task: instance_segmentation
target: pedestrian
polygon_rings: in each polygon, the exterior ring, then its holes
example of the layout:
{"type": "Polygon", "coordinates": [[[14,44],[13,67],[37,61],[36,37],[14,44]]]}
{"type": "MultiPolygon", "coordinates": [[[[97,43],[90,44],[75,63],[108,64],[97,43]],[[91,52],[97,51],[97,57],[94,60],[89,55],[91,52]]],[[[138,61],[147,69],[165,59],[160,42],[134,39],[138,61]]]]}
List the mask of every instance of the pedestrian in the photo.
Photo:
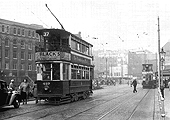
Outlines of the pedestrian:
{"type": "Polygon", "coordinates": [[[37,85],[38,84],[34,83],[33,88],[33,95],[36,100],[36,105],[38,103],[37,92],[37,85]]]}
{"type": "Polygon", "coordinates": [[[169,90],[170,92],[170,80],[168,83],[169,90]]]}
{"type": "Polygon", "coordinates": [[[134,89],[133,88],[133,93],[137,92],[136,88],[137,86],[137,81],[138,80],[134,79],[131,85],[133,85],[134,89]]]}
{"type": "Polygon", "coordinates": [[[21,98],[23,102],[23,104],[28,104],[27,103],[27,101],[29,92],[30,86],[27,80],[28,79],[24,79],[22,83],[20,84],[19,88],[21,92],[21,98]],[[26,103],[24,103],[24,102],[25,102],[26,103]]]}
{"type": "Polygon", "coordinates": [[[9,85],[9,89],[10,91],[14,91],[15,90],[14,79],[11,79],[11,81],[9,85]]]}

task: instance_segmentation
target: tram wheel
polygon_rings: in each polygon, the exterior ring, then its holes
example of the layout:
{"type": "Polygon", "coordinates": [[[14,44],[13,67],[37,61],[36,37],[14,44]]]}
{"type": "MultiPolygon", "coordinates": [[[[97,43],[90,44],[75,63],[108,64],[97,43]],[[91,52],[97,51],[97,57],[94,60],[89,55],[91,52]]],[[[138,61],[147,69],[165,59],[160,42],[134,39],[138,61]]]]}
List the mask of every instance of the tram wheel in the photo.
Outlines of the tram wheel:
{"type": "Polygon", "coordinates": [[[79,95],[75,94],[75,101],[78,101],[78,96],[79,95]]]}
{"type": "Polygon", "coordinates": [[[87,95],[85,91],[83,94],[83,99],[86,99],[87,97],[87,95]]]}
{"type": "Polygon", "coordinates": [[[75,98],[73,94],[71,94],[70,97],[71,98],[71,102],[74,102],[75,100],[75,98]]]}

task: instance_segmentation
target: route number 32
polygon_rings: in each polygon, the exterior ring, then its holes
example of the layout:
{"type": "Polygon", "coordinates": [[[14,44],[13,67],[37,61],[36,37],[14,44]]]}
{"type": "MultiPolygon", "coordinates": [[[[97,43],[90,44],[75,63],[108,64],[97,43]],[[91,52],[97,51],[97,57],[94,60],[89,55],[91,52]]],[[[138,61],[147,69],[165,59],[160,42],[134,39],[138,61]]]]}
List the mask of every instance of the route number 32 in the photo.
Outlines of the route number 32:
{"type": "Polygon", "coordinates": [[[45,37],[49,36],[49,32],[44,32],[43,35],[45,37]]]}

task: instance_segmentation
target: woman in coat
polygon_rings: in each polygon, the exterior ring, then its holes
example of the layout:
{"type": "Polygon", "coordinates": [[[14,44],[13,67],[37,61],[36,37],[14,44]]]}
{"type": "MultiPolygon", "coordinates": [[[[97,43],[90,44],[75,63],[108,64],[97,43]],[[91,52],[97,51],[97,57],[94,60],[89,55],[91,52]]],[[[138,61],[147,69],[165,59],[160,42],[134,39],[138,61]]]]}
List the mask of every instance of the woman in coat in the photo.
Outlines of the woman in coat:
{"type": "Polygon", "coordinates": [[[27,103],[28,95],[30,87],[29,83],[28,83],[27,79],[24,79],[22,83],[20,84],[19,88],[21,91],[21,95],[23,102],[24,105],[24,101],[26,105],[27,103]]]}

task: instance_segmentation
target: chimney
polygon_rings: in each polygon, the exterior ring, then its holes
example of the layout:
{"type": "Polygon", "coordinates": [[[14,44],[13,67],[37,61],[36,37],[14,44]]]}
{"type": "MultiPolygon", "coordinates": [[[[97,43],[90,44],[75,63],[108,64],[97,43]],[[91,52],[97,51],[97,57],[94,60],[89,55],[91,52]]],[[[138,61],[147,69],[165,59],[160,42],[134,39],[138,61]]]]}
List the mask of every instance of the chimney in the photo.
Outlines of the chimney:
{"type": "Polygon", "coordinates": [[[78,32],[79,37],[82,38],[81,36],[81,32],[78,32]]]}

